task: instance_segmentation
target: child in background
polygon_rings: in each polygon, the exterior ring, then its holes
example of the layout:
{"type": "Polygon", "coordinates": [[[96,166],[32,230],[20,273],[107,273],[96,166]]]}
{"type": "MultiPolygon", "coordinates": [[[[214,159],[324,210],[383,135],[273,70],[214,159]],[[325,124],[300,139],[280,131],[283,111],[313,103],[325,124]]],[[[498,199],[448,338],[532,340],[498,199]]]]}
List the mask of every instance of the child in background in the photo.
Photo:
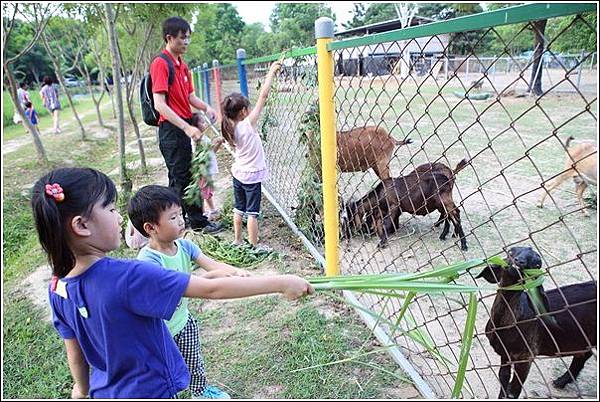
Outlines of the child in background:
{"type": "Polygon", "coordinates": [[[234,215],[233,219],[235,240],[233,244],[242,245],[242,224],[243,216],[248,216],[248,240],[253,247],[258,250],[271,251],[266,245],[258,245],[258,223],[257,219],[260,213],[261,191],[261,182],[268,178],[268,169],[260,136],[257,130],[257,126],[259,118],[267,99],[274,75],[281,66],[281,62],[274,62],[271,66],[260,92],[255,107],[250,110],[249,100],[241,94],[235,93],[228,95],[221,104],[222,112],[222,134],[225,139],[235,151],[235,160],[231,170],[233,178],[234,198],[234,215]]]}
{"type": "MultiPolygon", "coordinates": [[[[33,187],[32,200],[33,217],[40,242],[47,254],[54,276],[48,290],[54,325],[60,336],[64,339],[69,367],[74,380],[70,398],[173,398],[180,391],[188,387],[190,377],[188,369],[163,320],[169,320],[183,297],[218,299],[236,298],[277,292],[282,293],[289,299],[296,299],[314,290],[304,279],[291,275],[282,275],[258,277],[217,277],[209,278],[168,270],[144,261],[115,259],[105,256],[108,252],[119,249],[122,219],[115,205],[117,193],[114,183],[104,174],[90,168],[60,168],[52,171],[40,178],[33,187]]],[[[216,270],[220,274],[226,274],[225,270],[216,270]]]]}
{"type": "Polygon", "coordinates": [[[38,117],[37,113],[34,109],[32,104],[30,101],[26,101],[24,107],[25,105],[25,109],[24,111],[26,116],[34,127],[37,126],[38,122],[38,117]]]}
{"type": "Polygon", "coordinates": [[[128,247],[132,249],[140,249],[149,243],[149,239],[141,234],[133,225],[129,218],[128,221],[125,233],[125,241],[128,247]]]}
{"type": "MultiPolygon", "coordinates": [[[[249,276],[248,272],[214,260],[204,254],[197,245],[186,239],[179,238],[186,228],[178,195],[166,186],[150,185],[141,188],[129,201],[128,214],[135,228],[144,236],[149,237],[149,242],[138,254],[137,259],[157,264],[169,270],[190,273],[198,266],[206,270],[205,277],[240,276],[249,276]]],[[[165,322],[177,345],[191,374],[190,389],[193,398],[230,399],[227,393],[214,386],[207,385],[204,365],[201,350],[198,324],[189,311],[187,299],[183,297],[172,318],[165,322]]]]}
{"type": "MultiPolygon", "coordinates": [[[[219,172],[216,154],[224,142],[224,138],[220,137],[215,137],[212,140],[205,135],[203,135],[200,140],[205,146],[209,146],[211,150],[209,154],[209,162],[208,173],[214,181],[215,175],[219,172]]],[[[220,210],[216,208],[213,200],[214,188],[205,181],[201,185],[201,192],[204,202],[204,214],[208,219],[210,221],[216,221],[220,215],[220,210]]],[[[202,133],[209,127],[201,116],[197,113],[195,113],[192,118],[192,125],[196,126],[202,133]]],[[[192,152],[195,152],[196,143],[193,143],[192,152]]],[[[210,122],[214,123],[216,120],[210,122]]]]}

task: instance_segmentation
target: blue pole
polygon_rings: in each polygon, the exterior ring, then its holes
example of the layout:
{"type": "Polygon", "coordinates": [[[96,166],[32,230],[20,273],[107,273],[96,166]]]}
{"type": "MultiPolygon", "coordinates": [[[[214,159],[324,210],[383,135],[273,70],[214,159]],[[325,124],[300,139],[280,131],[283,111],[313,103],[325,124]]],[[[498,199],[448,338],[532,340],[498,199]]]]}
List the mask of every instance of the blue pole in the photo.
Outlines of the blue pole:
{"type": "Polygon", "coordinates": [[[213,106],[211,105],[210,94],[210,84],[208,68],[208,64],[204,62],[203,66],[203,70],[205,86],[204,85],[205,95],[205,102],[210,105],[213,106]]]}
{"type": "Polygon", "coordinates": [[[244,49],[237,49],[236,55],[237,57],[238,72],[238,76],[240,83],[240,91],[244,96],[248,97],[248,91],[246,71],[245,65],[243,63],[246,57],[246,53],[244,49]]]}

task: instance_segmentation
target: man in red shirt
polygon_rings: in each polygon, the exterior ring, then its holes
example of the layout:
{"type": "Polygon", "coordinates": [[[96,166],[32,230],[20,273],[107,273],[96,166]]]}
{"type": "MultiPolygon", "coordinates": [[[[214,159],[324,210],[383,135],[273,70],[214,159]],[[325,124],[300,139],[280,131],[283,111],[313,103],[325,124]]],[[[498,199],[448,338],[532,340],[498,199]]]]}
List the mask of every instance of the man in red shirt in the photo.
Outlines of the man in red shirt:
{"type": "Polygon", "coordinates": [[[166,44],[163,54],[170,59],[174,72],[174,79],[169,86],[169,63],[161,57],[156,57],[151,64],[150,69],[153,96],[155,109],[160,113],[159,124],[159,147],[168,168],[169,185],[180,197],[184,212],[188,219],[192,230],[200,229],[208,233],[215,233],[222,230],[222,224],[210,222],[203,214],[202,206],[188,205],[183,201],[184,191],[191,181],[191,175],[190,171],[192,154],[191,140],[199,140],[202,134],[198,128],[191,125],[192,112],[191,106],[207,113],[209,117],[216,118],[216,113],[212,108],[194,95],[193,81],[189,69],[181,57],[187,50],[190,39],[191,29],[187,21],[179,17],[171,17],[163,22],[163,38],[166,44]]]}

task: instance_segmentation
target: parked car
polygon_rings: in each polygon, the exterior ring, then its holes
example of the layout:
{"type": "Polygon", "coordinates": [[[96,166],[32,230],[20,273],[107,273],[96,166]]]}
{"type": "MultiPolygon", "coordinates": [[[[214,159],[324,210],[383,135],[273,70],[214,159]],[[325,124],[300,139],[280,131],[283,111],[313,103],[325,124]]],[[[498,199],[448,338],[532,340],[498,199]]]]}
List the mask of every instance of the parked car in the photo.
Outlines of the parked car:
{"type": "Polygon", "coordinates": [[[65,86],[68,87],[79,87],[84,86],[84,83],[81,81],[73,77],[65,77],[64,82],[65,80],[65,86]]]}

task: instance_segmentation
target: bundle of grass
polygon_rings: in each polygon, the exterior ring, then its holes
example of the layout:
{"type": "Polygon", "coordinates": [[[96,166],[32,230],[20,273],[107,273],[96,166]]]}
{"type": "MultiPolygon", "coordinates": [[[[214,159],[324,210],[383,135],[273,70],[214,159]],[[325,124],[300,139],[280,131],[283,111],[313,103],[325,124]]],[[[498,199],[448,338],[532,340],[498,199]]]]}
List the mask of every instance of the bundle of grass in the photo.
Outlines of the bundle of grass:
{"type": "Polygon", "coordinates": [[[416,342],[422,345],[435,359],[448,368],[451,362],[441,355],[431,340],[424,332],[419,330],[408,308],[413,299],[419,294],[459,293],[470,295],[467,310],[467,316],[462,335],[462,345],[458,363],[456,380],[452,393],[453,398],[459,397],[462,392],[467,364],[473,336],[477,309],[477,295],[478,287],[451,283],[459,277],[460,273],[484,264],[503,264],[503,260],[498,256],[487,259],[475,259],[437,268],[426,272],[407,274],[387,274],[357,275],[311,278],[309,281],[317,291],[337,291],[341,290],[376,295],[386,298],[386,304],[381,308],[381,312],[386,311],[387,304],[391,298],[400,298],[404,299],[401,309],[394,322],[363,307],[355,305],[352,306],[374,317],[378,323],[386,324],[391,334],[391,339],[396,334],[408,336],[416,342]],[[403,330],[401,324],[404,319],[410,330],[403,330]]]}
{"type": "Polygon", "coordinates": [[[210,142],[197,141],[196,148],[191,164],[191,170],[192,179],[190,185],[187,186],[184,193],[184,201],[190,205],[202,206],[204,198],[202,194],[203,190],[207,188],[212,188],[214,184],[211,175],[209,174],[210,156],[212,145],[210,142]]]}
{"type": "Polygon", "coordinates": [[[239,268],[253,268],[266,261],[272,261],[279,260],[283,257],[279,253],[272,251],[255,250],[251,245],[247,244],[236,246],[227,241],[211,235],[192,232],[187,232],[184,237],[191,239],[194,243],[198,244],[203,253],[220,262],[223,262],[239,268]]]}

